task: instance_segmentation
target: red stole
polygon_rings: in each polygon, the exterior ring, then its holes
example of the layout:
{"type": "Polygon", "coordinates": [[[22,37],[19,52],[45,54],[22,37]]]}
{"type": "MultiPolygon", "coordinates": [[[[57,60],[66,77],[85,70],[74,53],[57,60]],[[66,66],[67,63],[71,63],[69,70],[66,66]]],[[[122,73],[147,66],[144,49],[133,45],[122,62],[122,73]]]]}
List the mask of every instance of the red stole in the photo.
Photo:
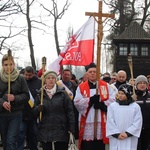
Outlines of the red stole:
{"type": "MultiPolygon", "coordinates": [[[[102,80],[99,80],[98,87],[100,91],[100,92],[101,101],[106,101],[109,97],[108,87],[106,82],[102,80]],[[105,90],[106,92],[106,93],[104,92],[105,90]]],[[[85,116],[82,115],[81,117],[80,124],[79,135],[79,139],[78,146],[79,150],[81,149],[81,144],[83,137],[84,131],[86,120],[87,114],[88,116],[89,108],[87,108],[87,111],[85,116]]],[[[102,111],[101,112],[101,125],[102,129],[103,139],[104,144],[108,144],[109,143],[109,139],[107,138],[106,137],[106,113],[102,111]]],[[[85,96],[86,93],[86,97],[90,97],[90,88],[88,82],[89,81],[85,81],[85,82],[79,85],[80,90],[82,95],[85,96]]]]}

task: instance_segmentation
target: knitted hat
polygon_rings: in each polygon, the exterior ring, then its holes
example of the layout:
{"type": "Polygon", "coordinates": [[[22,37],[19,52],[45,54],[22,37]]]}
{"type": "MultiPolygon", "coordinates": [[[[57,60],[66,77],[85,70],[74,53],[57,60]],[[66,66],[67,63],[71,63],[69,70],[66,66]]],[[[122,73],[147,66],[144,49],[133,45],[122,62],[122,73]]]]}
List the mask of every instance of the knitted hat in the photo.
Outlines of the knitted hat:
{"type": "Polygon", "coordinates": [[[139,75],[135,80],[135,84],[137,87],[137,84],[141,81],[145,81],[148,85],[148,82],[147,78],[143,75],[139,75]]]}
{"type": "Polygon", "coordinates": [[[132,87],[128,84],[123,84],[119,86],[118,91],[123,91],[129,100],[130,97],[131,99],[132,93],[132,87]]]}
{"type": "Polygon", "coordinates": [[[44,73],[44,79],[45,79],[50,75],[54,76],[57,80],[57,73],[53,71],[47,71],[45,72],[44,73]]]}

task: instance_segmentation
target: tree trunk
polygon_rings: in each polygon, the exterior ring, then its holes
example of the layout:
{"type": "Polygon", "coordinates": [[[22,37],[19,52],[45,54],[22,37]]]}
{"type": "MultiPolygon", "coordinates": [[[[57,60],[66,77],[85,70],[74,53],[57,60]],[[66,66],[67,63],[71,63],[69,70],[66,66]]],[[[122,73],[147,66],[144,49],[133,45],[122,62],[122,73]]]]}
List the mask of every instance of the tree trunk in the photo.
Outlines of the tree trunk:
{"type": "Polygon", "coordinates": [[[57,25],[57,19],[55,19],[54,22],[54,34],[56,47],[57,53],[59,56],[60,51],[58,38],[57,25]]]}
{"type": "Polygon", "coordinates": [[[36,66],[35,61],[34,52],[32,38],[32,32],[31,34],[32,29],[31,22],[29,14],[30,10],[30,7],[29,0],[27,0],[27,11],[26,16],[28,27],[28,39],[30,51],[30,55],[32,67],[36,70],[36,66]]]}

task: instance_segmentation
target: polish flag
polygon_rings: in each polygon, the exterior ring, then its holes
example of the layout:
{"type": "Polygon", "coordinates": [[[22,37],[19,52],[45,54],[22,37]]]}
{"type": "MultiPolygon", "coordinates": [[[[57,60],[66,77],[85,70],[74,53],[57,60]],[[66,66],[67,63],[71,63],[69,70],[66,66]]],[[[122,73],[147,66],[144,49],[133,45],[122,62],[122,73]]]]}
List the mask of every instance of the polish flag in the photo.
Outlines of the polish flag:
{"type": "Polygon", "coordinates": [[[81,66],[85,66],[93,62],[94,50],[94,45],[95,27],[95,21],[94,17],[90,17],[84,25],[74,34],[66,44],[64,48],[61,51],[57,59],[48,66],[49,70],[52,70],[58,73],[60,72],[60,66],[63,65],[68,65],[81,66]]]}

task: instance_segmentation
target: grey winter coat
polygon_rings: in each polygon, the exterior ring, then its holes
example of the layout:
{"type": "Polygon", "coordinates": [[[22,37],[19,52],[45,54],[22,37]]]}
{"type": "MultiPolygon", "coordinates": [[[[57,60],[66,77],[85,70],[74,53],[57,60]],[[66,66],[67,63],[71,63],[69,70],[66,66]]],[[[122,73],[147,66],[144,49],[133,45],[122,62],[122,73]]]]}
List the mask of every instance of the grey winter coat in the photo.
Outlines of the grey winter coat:
{"type": "MultiPolygon", "coordinates": [[[[56,141],[67,142],[69,138],[69,136],[68,131],[75,132],[75,119],[73,109],[73,105],[71,100],[64,89],[65,88],[62,88],[57,85],[57,89],[56,92],[50,100],[44,89],[43,103],[43,107],[44,107],[42,114],[42,119],[40,123],[39,122],[38,135],[38,140],[41,142],[51,142],[56,141]]],[[[34,112],[37,114],[35,115],[39,115],[38,108],[39,103],[40,105],[40,94],[39,94],[36,99],[36,103],[37,107],[35,107],[34,112]]]]}

